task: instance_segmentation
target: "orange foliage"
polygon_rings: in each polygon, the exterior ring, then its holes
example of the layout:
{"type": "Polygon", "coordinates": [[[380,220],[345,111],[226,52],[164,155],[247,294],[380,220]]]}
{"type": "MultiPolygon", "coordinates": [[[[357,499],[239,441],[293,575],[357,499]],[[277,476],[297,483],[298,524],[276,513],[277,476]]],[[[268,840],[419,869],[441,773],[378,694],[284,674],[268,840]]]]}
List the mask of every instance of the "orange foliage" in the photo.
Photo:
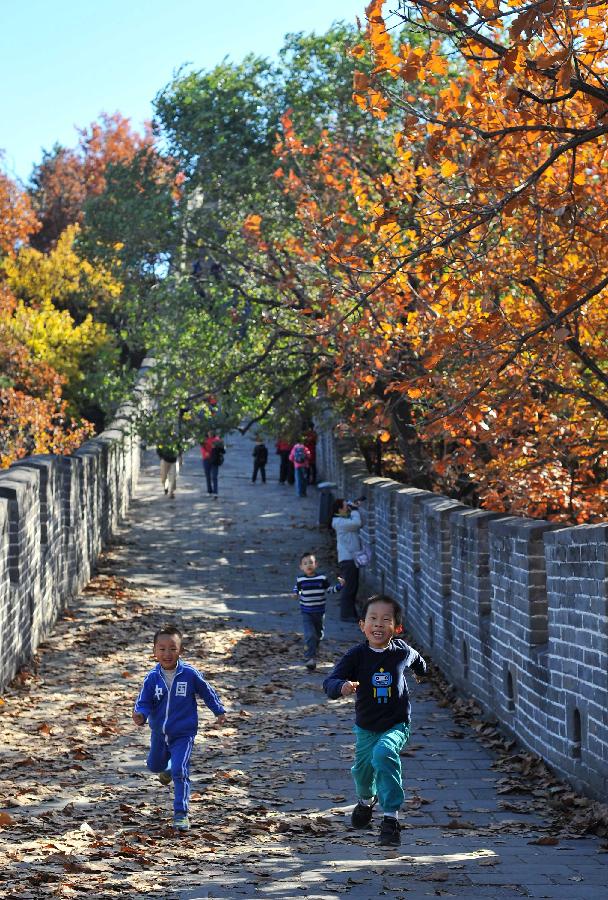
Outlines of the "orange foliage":
{"type": "Polygon", "coordinates": [[[286,118],[276,176],[297,206],[296,237],[276,248],[285,305],[300,316],[291,284],[306,281],[317,313],[302,318],[301,329],[333,357],[329,390],[352,403],[354,424],[364,419],[378,433],[392,427],[404,442],[414,428],[438,490],[462,491],[463,479],[470,481],[478,501],[490,508],[583,522],[608,515],[608,274],[604,265],[608,217],[606,182],[608,3],[573,5],[560,0],[548,4],[500,3],[421,0],[407,4],[424,38],[422,45],[393,47],[382,16],[382,1],[370,3],[365,41],[374,62],[374,75],[355,77],[355,101],[380,118],[395,105],[404,115],[386,170],[372,171],[360,148],[335,146],[325,133],[315,148],[304,147],[286,118]],[[437,30],[450,33],[461,56],[448,58],[434,36],[437,30]]]}
{"type": "MultiPolygon", "coordinates": [[[[29,348],[16,338],[10,326],[10,319],[16,308],[16,302],[5,283],[0,280],[0,467],[8,466],[14,460],[33,453],[56,452],[71,452],[79,446],[92,430],[88,424],[78,425],[68,421],[65,402],[62,398],[62,387],[65,381],[51,366],[35,358],[29,348]]],[[[0,172],[0,253],[13,255],[19,243],[23,242],[35,230],[37,223],[27,196],[4,175],[0,172]]]]}
{"type": "Polygon", "coordinates": [[[27,195],[16,186],[4,173],[0,172],[0,254],[13,254],[18,244],[25,241],[39,226],[27,195]]]}
{"type": "Polygon", "coordinates": [[[41,164],[34,170],[32,195],[42,226],[39,234],[33,242],[35,248],[45,250],[51,248],[67,226],[82,221],[84,204],[88,198],[101,194],[106,186],[105,173],[109,164],[129,163],[138,152],[147,149],[152,150],[153,138],[148,128],[142,136],[131,129],[130,120],[117,113],[110,115],[104,114],[87,128],[78,130],[79,140],[75,149],[61,147],[45,156],[41,164]]]}

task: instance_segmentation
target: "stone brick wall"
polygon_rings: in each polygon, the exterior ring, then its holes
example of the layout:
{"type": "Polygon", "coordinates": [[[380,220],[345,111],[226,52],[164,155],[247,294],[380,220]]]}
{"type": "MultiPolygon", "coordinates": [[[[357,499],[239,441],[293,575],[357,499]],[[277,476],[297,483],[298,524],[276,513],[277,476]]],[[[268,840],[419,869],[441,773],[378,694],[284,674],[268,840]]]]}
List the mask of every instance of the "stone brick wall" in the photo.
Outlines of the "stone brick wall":
{"type": "Polygon", "coordinates": [[[506,730],[584,793],[605,801],[608,784],[608,525],[569,527],[471,509],[445,497],[368,475],[362,458],[348,441],[336,440],[328,429],[321,435],[318,446],[318,467],[321,479],[337,484],[336,493],[349,499],[366,494],[367,522],[362,536],[372,545],[373,557],[363,576],[367,592],[380,590],[400,601],[405,609],[407,628],[421,649],[462,692],[478,699],[487,714],[495,714],[506,730]]]}
{"type": "Polygon", "coordinates": [[[27,458],[0,472],[0,691],[13,678],[20,666],[29,660],[39,644],[50,632],[59,614],[89,580],[98,555],[126,512],[139,471],[141,453],[139,440],[130,427],[131,415],[136,405],[145,401],[144,386],[146,369],[154,362],[147,359],[142,366],[134,403],[122,407],[110,429],[86,443],[71,456],[40,455],[27,458]]]}

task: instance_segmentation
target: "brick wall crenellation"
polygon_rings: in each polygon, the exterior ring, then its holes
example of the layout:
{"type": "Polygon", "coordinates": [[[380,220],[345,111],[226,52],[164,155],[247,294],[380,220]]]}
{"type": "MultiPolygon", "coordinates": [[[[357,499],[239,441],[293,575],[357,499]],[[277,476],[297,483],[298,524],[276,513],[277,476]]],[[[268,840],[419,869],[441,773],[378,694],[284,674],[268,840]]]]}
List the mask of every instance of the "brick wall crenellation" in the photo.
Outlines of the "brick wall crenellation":
{"type": "MultiPolygon", "coordinates": [[[[140,440],[130,427],[134,405],[128,404],[121,408],[110,429],[86,443],[70,456],[39,455],[23,459],[0,473],[0,690],[4,688],[50,632],[59,614],[90,579],[97,557],[125,515],[138,476],[141,458],[140,440]]],[[[139,403],[147,403],[143,382],[146,370],[154,361],[147,360],[141,368],[136,394],[139,403]]]]}
{"type": "Polygon", "coordinates": [[[407,628],[421,648],[460,691],[477,699],[487,714],[496,716],[505,729],[583,792],[604,801],[608,785],[608,524],[571,527],[468,508],[453,500],[384,478],[370,477],[352,441],[336,440],[328,428],[319,437],[318,466],[322,479],[335,483],[342,497],[366,496],[366,522],[362,537],[372,545],[372,563],[364,571],[364,588],[383,591],[403,603],[407,628]]]}

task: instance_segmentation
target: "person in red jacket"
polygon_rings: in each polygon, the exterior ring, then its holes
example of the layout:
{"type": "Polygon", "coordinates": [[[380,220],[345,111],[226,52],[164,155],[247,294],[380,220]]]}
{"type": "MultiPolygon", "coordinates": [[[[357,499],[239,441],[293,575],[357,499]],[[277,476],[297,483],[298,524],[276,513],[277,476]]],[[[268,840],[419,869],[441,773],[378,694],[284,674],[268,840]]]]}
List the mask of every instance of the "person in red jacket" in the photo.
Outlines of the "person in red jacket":
{"type": "Polygon", "coordinates": [[[293,476],[293,471],[289,472],[291,468],[289,460],[289,456],[291,448],[291,443],[283,437],[281,435],[277,440],[275,445],[276,451],[280,458],[279,484],[283,484],[287,483],[293,484],[293,477],[290,477],[290,473],[293,476]]]}
{"type": "Polygon", "coordinates": [[[219,466],[223,462],[224,446],[222,439],[210,429],[201,445],[201,450],[202,462],[206,478],[207,488],[207,493],[217,496],[218,492],[218,474],[219,466]]]}

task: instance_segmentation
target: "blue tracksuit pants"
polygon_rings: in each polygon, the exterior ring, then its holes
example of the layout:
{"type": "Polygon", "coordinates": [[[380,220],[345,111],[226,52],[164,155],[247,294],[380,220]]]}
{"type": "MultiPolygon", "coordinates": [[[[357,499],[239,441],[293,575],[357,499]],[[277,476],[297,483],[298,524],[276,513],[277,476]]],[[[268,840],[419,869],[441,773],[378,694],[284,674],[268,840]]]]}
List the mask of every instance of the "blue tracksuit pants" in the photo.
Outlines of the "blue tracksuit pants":
{"type": "Polygon", "coordinates": [[[189,764],[194,742],[194,736],[181,736],[173,738],[167,738],[161,733],[152,732],[150,750],[147,760],[147,766],[153,773],[159,773],[167,769],[169,761],[174,787],[174,816],[180,818],[188,814],[190,791],[189,764]]]}
{"type": "Polygon", "coordinates": [[[401,723],[383,732],[373,732],[355,725],[353,730],[356,736],[355,761],[351,771],[355,784],[358,799],[368,799],[377,794],[381,808],[384,813],[393,813],[399,809],[404,799],[400,752],[406,745],[410,732],[409,725],[401,723]]]}

